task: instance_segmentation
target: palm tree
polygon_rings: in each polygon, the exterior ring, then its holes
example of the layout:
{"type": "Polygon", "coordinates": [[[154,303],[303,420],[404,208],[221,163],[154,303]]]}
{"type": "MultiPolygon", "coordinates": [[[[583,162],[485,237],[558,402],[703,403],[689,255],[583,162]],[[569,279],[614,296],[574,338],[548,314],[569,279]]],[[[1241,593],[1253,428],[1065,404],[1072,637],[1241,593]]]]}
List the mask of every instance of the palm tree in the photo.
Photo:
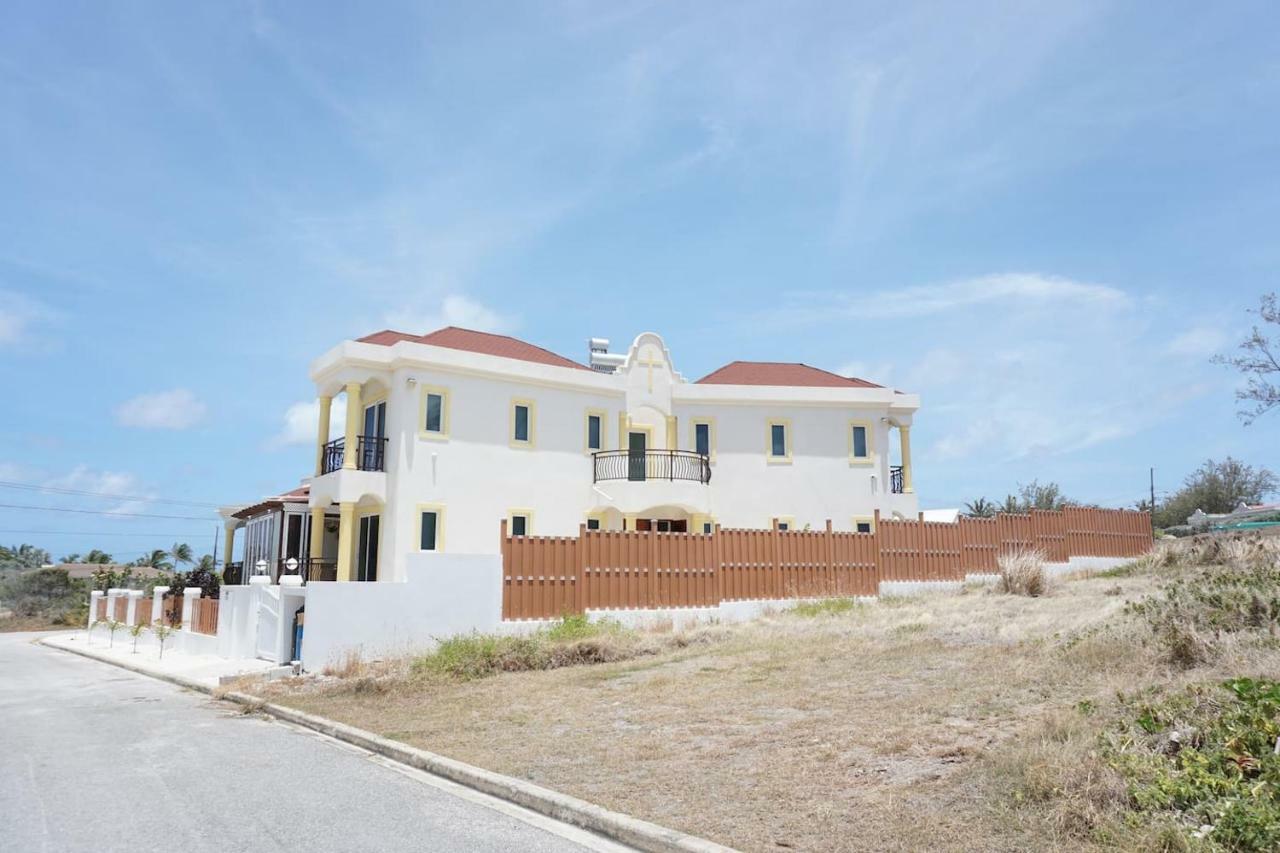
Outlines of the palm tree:
{"type": "Polygon", "coordinates": [[[167,560],[169,553],[163,549],[156,549],[144,555],[135,561],[135,565],[167,571],[174,567],[167,560]]]}
{"type": "Polygon", "coordinates": [[[109,564],[113,562],[112,555],[95,548],[90,550],[90,552],[84,557],[84,561],[88,563],[105,564],[109,564]]]}
{"type": "Polygon", "coordinates": [[[172,556],[175,571],[179,571],[181,564],[191,563],[193,559],[191,547],[185,543],[175,543],[168,552],[168,556],[172,556]]]}
{"type": "Polygon", "coordinates": [[[998,509],[996,505],[984,497],[980,497],[975,500],[965,504],[965,510],[964,514],[971,517],[985,518],[994,516],[998,509]]]}
{"type": "Polygon", "coordinates": [[[215,571],[216,565],[214,558],[210,555],[206,554],[201,556],[196,563],[194,571],[200,571],[212,573],[215,571]]]}

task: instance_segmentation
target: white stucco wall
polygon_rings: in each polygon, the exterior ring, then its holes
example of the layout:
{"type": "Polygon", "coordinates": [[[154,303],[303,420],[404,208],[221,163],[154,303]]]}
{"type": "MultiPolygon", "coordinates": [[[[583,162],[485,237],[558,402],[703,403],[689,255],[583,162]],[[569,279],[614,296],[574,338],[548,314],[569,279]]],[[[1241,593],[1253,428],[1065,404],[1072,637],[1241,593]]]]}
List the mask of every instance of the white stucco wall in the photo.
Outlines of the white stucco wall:
{"type": "Polygon", "coordinates": [[[611,375],[404,342],[390,347],[347,342],[320,359],[311,370],[320,394],[335,394],[351,380],[365,383],[363,403],[386,398],[388,443],[385,474],[347,471],[313,479],[310,503],[359,502],[358,514],[380,514],[379,581],[404,581],[410,556],[419,553],[419,520],[422,507],[443,508],[443,553],[492,554],[499,550],[499,523],[513,511],[531,513],[531,535],[575,535],[590,513],[603,514],[606,528],[619,528],[624,516],[667,517],[656,510],[667,507],[730,527],[767,527],[774,516],[820,529],[829,517],[837,530],[853,530],[854,517],[916,515],[916,495],[889,493],[890,421],[909,424],[919,399],[884,388],[696,385],[681,378],[659,336],[647,333],[636,338],[623,370],[611,375]],[[588,410],[602,414],[602,440],[606,451],[624,447],[618,416],[626,416],[632,426],[651,426],[649,449],[668,449],[666,416],[677,418],[675,449],[692,450],[691,419],[715,418],[711,483],[617,480],[593,484],[591,457],[584,444],[588,410]],[[448,437],[425,437],[421,431],[422,394],[427,386],[448,390],[448,437]],[[533,403],[533,441],[530,447],[512,446],[510,412],[516,399],[533,403]],[[788,420],[791,462],[774,465],[766,454],[769,420],[788,420]],[[851,465],[848,432],[854,418],[871,426],[871,460],[851,465]]]}
{"type": "Polygon", "coordinates": [[[406,557],[406,580],[401,582],[372,583],[311,582],[306,587],[306,617],[302,656],[304,667],[314,672],[341,661],[349,654],[357,654],[365,660],[430,650],[438,639],[473,631],[494,632],[501,622],[501,557],[496,555],[414,554],[406,557]]]}

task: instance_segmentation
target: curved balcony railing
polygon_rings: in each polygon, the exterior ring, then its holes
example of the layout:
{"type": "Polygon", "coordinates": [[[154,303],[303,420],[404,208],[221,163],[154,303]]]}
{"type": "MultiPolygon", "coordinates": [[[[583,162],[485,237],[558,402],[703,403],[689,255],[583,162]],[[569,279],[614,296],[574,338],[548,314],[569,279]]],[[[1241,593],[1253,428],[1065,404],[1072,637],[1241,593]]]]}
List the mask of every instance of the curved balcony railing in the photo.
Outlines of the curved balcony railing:
{"type": "Polygon", "coordinates": [[[711,468],[708,456],[696,452],[673,450],[620,450],[593,452],[593,482],[617,480],[644,481],[648,480],[691,481],[707,484],[711,477],[711,468]]]}

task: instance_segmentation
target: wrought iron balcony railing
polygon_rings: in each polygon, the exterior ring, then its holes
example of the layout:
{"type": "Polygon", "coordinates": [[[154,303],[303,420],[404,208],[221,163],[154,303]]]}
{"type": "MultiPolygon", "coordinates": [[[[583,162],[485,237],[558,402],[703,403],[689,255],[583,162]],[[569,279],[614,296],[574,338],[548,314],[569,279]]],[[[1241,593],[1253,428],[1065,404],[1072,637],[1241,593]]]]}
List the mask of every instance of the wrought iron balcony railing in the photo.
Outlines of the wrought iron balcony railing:
{"type": "Polygon", "coordinates": [[[691,481],[708,484],[712,475],[709,459],[706,455],[690,451],[668,450],[619,450],[593,452],[593,482],[612,480],[644,481],[648,480],[691,481]]]}
{"type": "Polygon", "coordinates": [[[896,494],[902,494],[904,490],[903,471],[902,466],[890,466],[890,492],[896,494]]]}
{"type": "MultiPolygon", "coordinates": [[[[362,436],[357,436],[356,469],[364,471],[385,471],[385,462],[387,438],[379,436],[362,436]]],[[[342,469],[345,456],[345,438],[338,438],[327,443],[324,447],[322,467],[322,474],[326,474],[342,469]]]]}

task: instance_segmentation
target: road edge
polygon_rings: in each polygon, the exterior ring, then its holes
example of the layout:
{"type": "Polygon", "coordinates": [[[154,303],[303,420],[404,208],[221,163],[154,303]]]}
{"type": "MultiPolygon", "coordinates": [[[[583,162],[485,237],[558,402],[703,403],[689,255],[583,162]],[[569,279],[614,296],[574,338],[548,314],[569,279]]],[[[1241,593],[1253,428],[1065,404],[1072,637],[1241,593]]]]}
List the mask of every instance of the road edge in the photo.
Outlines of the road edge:
{"type": "MultiPolygon", "coordinates": [[[[247,693],[230,691],[216,697],[317,732],[433,775],[514,804],[559,821],[651,853],[734,853],[733,848],[602,807],[578,798],[389,739],[356,727],[273,703],[247,693]]],[[[86,648],[69,647],[46,637],[34,641],[48,648],[71,653],[212,696],[215,692],[209,685],[178,675],[115,659],[86,648]]]]}

